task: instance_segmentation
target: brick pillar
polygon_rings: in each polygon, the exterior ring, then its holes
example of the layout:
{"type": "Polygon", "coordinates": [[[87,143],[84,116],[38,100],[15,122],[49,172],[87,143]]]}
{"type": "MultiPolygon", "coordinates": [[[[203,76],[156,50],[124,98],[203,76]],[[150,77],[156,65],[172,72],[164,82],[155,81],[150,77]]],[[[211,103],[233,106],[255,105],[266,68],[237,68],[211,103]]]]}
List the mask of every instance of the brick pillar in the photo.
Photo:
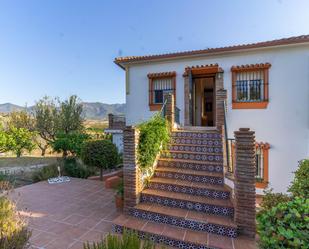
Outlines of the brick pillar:
{"type": "Polygon", "coordinates": [[[174,95],[171,93],[169,93],[165,95],[165,99],[167,100],[166,105],[166,111],[165,116],[168,121],[169,121],[171,128],[175,127],[174,126],[175,114],[175,108],[174,95]]]}
{"type": "Polygon", "coordinates": [[[224,124],[224,111],[225,113],[224,106],[224,102],[227,98],[227,92],[225,89],[221,89],[216,91],[216,127],[221,131],[224,124]]]}
{"type": "Polygon", "coordinates": [[[256,227],[255,219],[256,215],[255,202],[256,199],[255,184],[255,132],[250,130],[249,128],[242,128],[234,132],[235,136],[235,151],[236,155],[235,180],[234,184],[235,192],[235,222],[240,232],[241,233],[251,237],[255,237],[256,227]]]}
{"type": "Polygon", "coordinates": [[[136,205],[139,201],[139,197],[141,189],[141,174],[138,166],[137,159],[137,149],[139,138],[139,132],[135,127],[128,126],[124,129],[123,138],[124,145],[123,158],[123,167],[124,189],[124,212],[128,213],[129,210],[136,205]]]}
{"type": "Polygon", "coordinates": [[[108,115],[108,120],[109,128],[112,129],[113,127],[113,115],[114,114],[110,113],[108,115]]]}

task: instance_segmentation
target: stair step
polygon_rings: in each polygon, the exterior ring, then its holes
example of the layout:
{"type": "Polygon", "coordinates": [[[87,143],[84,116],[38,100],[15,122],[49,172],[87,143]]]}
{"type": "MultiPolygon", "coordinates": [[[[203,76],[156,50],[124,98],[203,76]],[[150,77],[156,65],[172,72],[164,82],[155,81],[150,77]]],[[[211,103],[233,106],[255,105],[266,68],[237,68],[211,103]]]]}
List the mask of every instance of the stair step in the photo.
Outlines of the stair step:
{"type": "Polygon", "coordinates": [[[200,153],[192,152],[172,151],[163,151],[161,155],[162,159],[163,158],[180,159],[191,160],[201,161],[214,162],[223,162],[223,157],[222,153],[200,153]]]}
{"type": "Polygon", "coordinates": [[[224,236],[233,237],[237,237],[237,227],[231,218],[227,217],[223,217],[211,215],[205,213],[194,211],[177,208],[173,208],[162,206],[157,204],[145,203],[141,203],[131,210],[131,215],[137,218],[143,219],[158,223],[165,224],[169,224],[175,226],[192,230],[218,234],[224,236]]]}
{"type": "Polygon", "coordinates": [[[166,167],[157,167],[154,174],[157,177],[167,178],[174,179],[178,179],[190,181],[207,183],[221,185],[224,183],[223,174],[218,172],[197,171],[195,170],[178,168],[166,167]]]}
{"type": "Polygon", "coordinates": [[[167,224],[164,225],[149,221],[141,220],[137,218],[131,216],[121,215],[114,220],[114,231],[117,233],[122,233],[123,229],[132,230],[137,232],[140,238],[144,239],[147,238],[159,244],[162,244],[166,246],[177,248],[188,249],[233,249],[233,243],[237,243],[239,239],[235,239],[223,236],[219,236],[215,234],[189,230],[172,226],[167,224]]]}
{"type": "Polygon", "coordinates": [[[171,151],[179,151],[188,152],[207,153],[222,153],[222,145],[218,145],[217,147],[212,145],[195,145],[181,144],[177,144],[173,143],[168,146],[168,149],[171,151]]]}
{"type": "Polygon", "coordinates": [[[141,201],[149,203],[155,203],[166,206],[172,207],[176,207],[184,209],[193,210],[206,213],[217,215],[233,217],[234,211],[233,205],[230,200],[215,199],[211,199],[203,196],[198,196],[182,193],[177,193],[159,190],[150,189],[146,189],[141,192],[141,201]]]}
{"type": "Polygon", "coordinates": [[[200,145],[217,146],[222,146],[222,140],[220,139],[212,139],[208,138],[194,139],[186,137],[171,136],[171,143],[178,144],[195,145],[200,145]]]}
{"type": "Polygon", "coordinates": [[[199,171],[219,172],[222,173],[223,171],[223,163],[221,162],[206,162],[193,160],[177,159],[164,158],[160,158],[158,161],[158,167],[167,167],[178,168],[189,169],[199,171]]]}
{"type": "Polygon", "coordinates": [[[171,135],[173,136],[171,137],[181,137],[185,138],[200,139],[222,139],[222,137],[220,133],[215,131],[216,132],[212,132],[206,131],[207,132],[197,131],[173,131],[171,135]]]}
{"type": "Polygon", "coordinates": [[[174,192],[179,193],[177,192],[192,194],[192,195],[203,196],[210,198],[221,199],[229,199],[230,195],[230,193],[228,189],[221,185],[207,184],[199,182],[194,182],[183,180],[170,179],[168,178],[155,177],[151,179],[149,183],[148,188],[153,189],[166,190],[164,191],[174,192]]]}

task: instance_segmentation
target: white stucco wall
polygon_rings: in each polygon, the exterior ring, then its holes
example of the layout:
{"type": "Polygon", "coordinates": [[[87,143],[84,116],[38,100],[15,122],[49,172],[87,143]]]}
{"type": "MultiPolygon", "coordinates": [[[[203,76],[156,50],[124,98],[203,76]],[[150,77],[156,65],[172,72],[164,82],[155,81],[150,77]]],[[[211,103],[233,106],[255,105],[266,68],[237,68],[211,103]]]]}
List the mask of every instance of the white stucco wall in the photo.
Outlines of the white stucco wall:
{"type": "Polygon", "coordinates": [[[183,74],[185,67],[190,66],[217,63],[224,71],[224,86],[228,93],[228,109],[227,120],[229,137],[233,137],[233,132],[241,127],[248,127],[256,132],[256,140],[260,142],[268,142],[271,146],[269,153],[269,175],[271,186],[276,191],[285,191],[293,176],[292,172],[296,169],[298,160],[309,156],[309,45],[303,45],[301,46],[293,46],[282,48],[260,50],[235,54],[211,56],[201,58],[163,62],[154,62],[141,65],[130,66],[129,79],[129,93],[126,97],[127,110],[126,117],[127,125],[133,125],[147,119],[152,116],[154,112],[149,112],[148,97],[148,81],[147,74],[157,72],[176,71],[176,105],[181,109],[180,118],[182,124],[184,119],[184,81],[183,74]],[[269,104],[267,109],[255,110],[231,110],[231,90],[232,86],[230,69],[232,65],[237,65],[261,63],[267,63],[271,63],[271,67],[269,71],[269,104]]]}

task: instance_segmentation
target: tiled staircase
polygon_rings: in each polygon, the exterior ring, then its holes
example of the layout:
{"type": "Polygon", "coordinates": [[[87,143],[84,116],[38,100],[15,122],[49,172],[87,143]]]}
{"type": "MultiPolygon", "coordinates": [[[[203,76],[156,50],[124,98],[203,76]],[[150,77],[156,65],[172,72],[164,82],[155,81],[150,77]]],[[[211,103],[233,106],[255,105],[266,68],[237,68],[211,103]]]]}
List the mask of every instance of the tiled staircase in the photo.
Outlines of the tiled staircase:
{"type": "Polygon", "coordinates": [[[123,228],[136,230],[142,238],[147,237],[152,240],[172,247],[193,249],[234,248],[233,238],[237,238],[237,228],[233,221],[234,208],[230,198],[230,191],[224,186],[223,169],[223,159],[221,134],[217,130],[207,131],[189,131],[180,130],[172,132],[172,140],[168,151],[161,154],[154,176],[150,181],[148,188],[141,192],[141,202],[131,210],[130,215],[119,216],[115,221],[115,231],[121,233],[123,228]]]}

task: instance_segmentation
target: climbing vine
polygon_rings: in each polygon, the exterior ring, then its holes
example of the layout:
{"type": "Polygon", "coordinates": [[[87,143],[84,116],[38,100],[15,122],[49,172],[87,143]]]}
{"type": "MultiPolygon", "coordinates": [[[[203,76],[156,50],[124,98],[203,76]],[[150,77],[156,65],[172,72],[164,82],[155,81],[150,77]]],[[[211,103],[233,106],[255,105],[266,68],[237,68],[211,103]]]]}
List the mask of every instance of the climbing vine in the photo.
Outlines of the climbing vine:
{"type": "Polygon", "coordinates": [[[158,154],[161,150],[165,149],[170,139],[170,134],[168,122],[158,113],[148,121],[141,123],[138,127],[140,131],[139,141],[138,148],[138,153],[137,157],[140,169],[144,172],[152,168],[153,165],[158,154]]]}

